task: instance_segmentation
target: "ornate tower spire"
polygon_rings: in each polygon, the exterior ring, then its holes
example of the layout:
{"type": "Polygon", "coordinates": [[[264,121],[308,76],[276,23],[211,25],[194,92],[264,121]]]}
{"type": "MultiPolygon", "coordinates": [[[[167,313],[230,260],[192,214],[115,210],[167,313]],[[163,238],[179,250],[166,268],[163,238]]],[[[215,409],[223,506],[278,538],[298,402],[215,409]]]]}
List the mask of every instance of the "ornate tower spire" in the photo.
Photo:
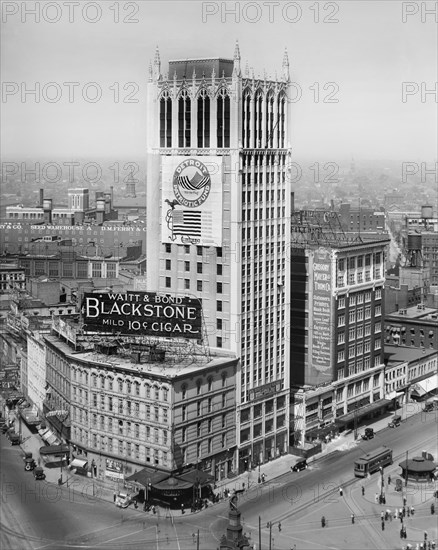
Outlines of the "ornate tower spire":
{"type": "Polygon", "coordinates": [[[282,70],[282,74],[283,78],[285,81],[289,81],[290,77],[289,66],[289,60],[287,50],[287,48],[285,48],[284,56],[283,57],[282,70]]]}
{"type": "Polygon", "coordinates": [[[153,63],[149,62],[148,72],[148,76],[149,82],[152,82],[153,79],[153,75],[152,64],[153,63]]]}
{"type": "Polygon", "coordinates": [[[234,60],[233,75],[236,76],[240,77],[241,75],[241,64],[240,66],[241,59],[239,45],[237,39],[236,42],[234,54],[234,60]]]}
{"type": "Polygon", "coordinates": [[[159,50],[157,45],[155,53],[153,66],[154,70],[154,76],[157,81],[161,76],[161,64],[159,50]]]}

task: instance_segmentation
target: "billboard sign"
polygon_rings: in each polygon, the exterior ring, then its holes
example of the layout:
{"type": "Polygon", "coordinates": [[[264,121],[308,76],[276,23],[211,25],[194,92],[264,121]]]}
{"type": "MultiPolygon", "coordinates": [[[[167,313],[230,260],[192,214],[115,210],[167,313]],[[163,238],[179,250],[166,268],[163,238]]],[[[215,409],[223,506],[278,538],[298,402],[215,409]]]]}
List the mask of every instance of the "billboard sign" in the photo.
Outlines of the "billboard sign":
{"type": "Polygon", "coordinates": [[[222,202],[223,198],[222,187],[222,157],[208,157],[208,163],[205,157],[164,156],[162,162],[162,243],[193,244],[201,246],[222,246],[222,202]]]}
{"type": "Polygon", "coordinates": [[[124,479],[123,466],[122,462],[110,459],[106,459],[106,469],[105,473],[106,477],[116,479],[124,479]]]}
{"type": "Polygon", "coordinates": [[[331,362],[331,306],[332,288],[331,261],[330,252],[323,248],[319,248],[314,252],[313,263],[313,327],[312,350],[312,363],[314,368],[320,372],[326,372],[330,370],[331,362]]]}
{"type": "Polygon", "coordinates": [[[82,312],[85,332],[94,332],[98,331],[115,332],[122,334],[137,334],[161,337],[172,337],[198,339],[202,339],[202,307],[199,299],[182,296],[175,296],[150,292],[143,292],[129,291],[125,293],[85,293],[82,305],[82,312]]]}

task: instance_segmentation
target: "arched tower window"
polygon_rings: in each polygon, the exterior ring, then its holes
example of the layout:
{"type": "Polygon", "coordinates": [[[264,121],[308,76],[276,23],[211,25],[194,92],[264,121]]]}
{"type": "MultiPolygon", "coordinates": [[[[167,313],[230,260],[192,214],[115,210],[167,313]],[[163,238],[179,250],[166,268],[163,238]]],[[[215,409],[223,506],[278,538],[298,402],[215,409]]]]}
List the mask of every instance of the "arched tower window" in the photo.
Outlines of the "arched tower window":
{"type": "Polygon", "coordinates": [[[285,121],[286,107],[286,100],[285,95],[282,91],[277,98],[278,110],[277,130],[278,148],[285,148],[285,127],[286,119],[285,121]]]}
{"type": "Polygon", "coordinates": [[[169,96],[167,91],[164,91],[161,97],[160,102],[160,147],[171,147],[172,120],[172,101],[169,96]]]}
{"type": "Polygon", "coordinates": [[[274,130],[275,125],[274,116],[274,95],[271,91],[267,96],[266,107],[266,133],[265,142],[263,145],[269,148],[273,148],[274,130]]]}
{"type": "Polygon", "coordinates": [[[217,144],[218,148],[225,148],[230,146],[230,99],[227,90],[224,88],[220,88],[217,99],[217,144]]]}
{"type": "Polygon", "coordinates": [[[199,148],[208,147],[210,146],[210,98],[209,98],[206,90],[202,89],[198,95],[197,104],[197,143],[199,148]]]}
{"type": "Polygon", "coordinates": [[[254,147],[258,148],[262,147],[261,138],[262,140],[262,127],[263,125],[262,114],[263,94],[261,90],[257,90],[255,98],[254,119],[253,123],[255,140],[254,147]]]}
{"type": "Polygon", "coordinates": [[[243,92],[243,105],[242,114],[243,118],[242,129],[243,134],[242,138],[243,148],[250,148],[251,129],[250,128],[251,106],[251,95],[248,89],[243,92]]]}
{"type": "Polygon", "coordinates": [[[191,135],[191,101],[189,96],[186,90],[182,90],[178,102],[178,147],[190,147],[191,135]]]}

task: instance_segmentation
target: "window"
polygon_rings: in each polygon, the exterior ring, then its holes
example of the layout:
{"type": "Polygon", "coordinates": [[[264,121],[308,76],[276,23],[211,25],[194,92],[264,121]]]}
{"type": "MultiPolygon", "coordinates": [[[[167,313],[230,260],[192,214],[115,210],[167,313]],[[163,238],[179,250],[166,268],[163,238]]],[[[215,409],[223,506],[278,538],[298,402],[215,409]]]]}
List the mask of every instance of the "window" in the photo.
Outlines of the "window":
{"type": "Polygon", "coordinates": [[[338,335],[338,344],[343,344],[345,341],[345,334],[344,332],[340,332],[338,335]]]}
{"type": "Polygon", "coordinates": [[[217,293],[220,294],[222,293],[222,290],[223,286],[221,282],[217,282],[217,293]]]}
{"type": "Polygon", "coordinates": [[[188,272],[190,272],[190,263],[189,261],[185,261],[184,263],[185,267],[185,271],[188,272]]]}
{"type": "Polygon", "coordinates": [[[171,261],[170,259],[166,259],[165,262],[165,269],[167,270],[171,270],[171,261]]]}
{"type": "Polygon", "coordinates": [[[184,422],[187,418],[187,406],[183,405],[185,406],[182,406],[182,419],[184,422]]]}
{"type": "Polygon", "coordinates": [[[170,277],[166,277],[165,280],[165,287],[167,288],[171,288],[171,279],[170,277]]]}
{"type": "Polygon", "coordinates": [[[338,325],[339,327],[344,326],[345,326],[345,315],[339,315],[338,320],[338,325]]]}
{"type": "Polygon", "coordinates": [[[218,348],[222,348],[223,344],[223,340],[222,337],[217,337],[216,340],[216,345],[218,348]]]}
{"type": "Polygon", "coordinates": [[[217,311],[221,312],[223,311],[222,306],[222,302],[223,301],[219,300],[217,302],[217,311]]]}
{"type": "Polygon", "coordinates": [[[217,275],[222,275],[223,273],[223,268],[222,264],[217,264],[217,275]]]}
{"type": "Polygon", "coordinates": [[[165,249],[166,253],[171,253],[171,245],[170,243],[166,243],[165,245],[165,249]]]}
{"type": "Polygon", "coordinates": [[[197,280],[197,290],[198,292],[202,292],[203,288],[203,282],[201,280],[197,280]]]}
{"type": "Polygon", "coordinates": [[[190,280],[188,279],[184,279],[184,286],[185,290],[191,289],[190,288],[190,280]]]}
{"type": "Polygon", "coordinates": [[[345,298],[339,298],[338,303],[338,309],[342,309],[345,308],[345,298]]]}
{"type": "Polygon", "coordinates": [[[198,256],[202,256],[203,252],[203,250],[201,246],[197,246],[197,254],[198,256]]]}
{"type": "Polygon", "coordinates": [[[184,245],[184,250],[185,254],[190,254],[190,245],[184,245]]]}

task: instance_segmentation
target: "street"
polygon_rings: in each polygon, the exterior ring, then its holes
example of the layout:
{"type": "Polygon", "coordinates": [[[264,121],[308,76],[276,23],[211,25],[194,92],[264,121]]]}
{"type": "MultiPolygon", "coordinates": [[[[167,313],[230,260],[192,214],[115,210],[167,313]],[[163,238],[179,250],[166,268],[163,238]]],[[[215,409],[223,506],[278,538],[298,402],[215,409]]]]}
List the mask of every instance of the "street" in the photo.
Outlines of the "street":
{"type": "MultiPolygon", "coordinates": [[[[399,473],[398,462],[403,459],[407,448],[413,456],[427,449],[437,458],[436,414],[421,414],[411,417],[397,429],[384,429],[372,440],[359,442],[350,451],[338,451],[311,463],[309,469],[298,473],[289,472],[264,484],[255,484],[239,498],[238,507],[242,514],[243,529],[259,549],[258,517],[261,516],[261,536],[262,548],[269,548],[269,533],[268,522],[273,522],[271,549],[288,550],[296,543],[298,548],[381,548],[385,540],[376,535],[374,523],[380,512],[373,512],[374,493],[378,490],[378,475],[374,474],[366,483],[367,499],[362,502],[357,497],[362,481],[353,477],[353,461],[359,456],[384,444],[394,450],[393,478],[399,473]],[[356,526],[347,528],[353,508],[357,518],[356,526]],[[324,514],[328,523],[322,538],[320,519],[324,514]],[[343,486],[343,497],[338,494],[339,486],[343,486]]],[[[33,481],[32,472],[24,472],[21,447],[11,447],[5,436],[1,436],[2,547],[8,550],[66,548],[119,548],[124,545],[130,549],[181,550],[195,548],[198,529],[200,536],[199,547],[204,550],[215,550],[226,527],[229,506],[226,500],[195,514],[167,513],[160,509],[156,515],[131,508],[119,509],[109,502],[42,481],[33,481]]],[[[429,521],[421,510],[423,502],[425,507],[432,495],[425,490],[423,495],[417,495],[418,521],[423,517],[429,521]]]]}

